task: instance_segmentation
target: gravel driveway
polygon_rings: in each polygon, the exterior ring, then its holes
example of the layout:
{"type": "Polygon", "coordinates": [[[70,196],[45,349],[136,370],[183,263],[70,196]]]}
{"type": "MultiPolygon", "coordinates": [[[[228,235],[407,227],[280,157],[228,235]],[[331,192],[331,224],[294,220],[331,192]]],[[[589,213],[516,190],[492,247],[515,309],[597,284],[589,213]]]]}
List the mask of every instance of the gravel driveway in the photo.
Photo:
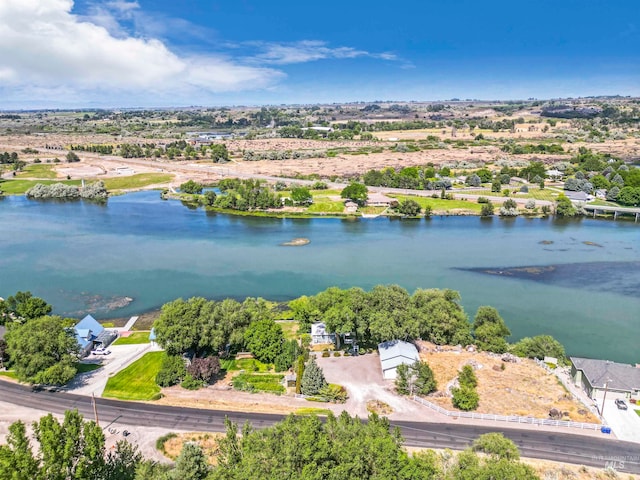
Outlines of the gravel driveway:
{"type": "Polygon", "coordinates": [[[371,400],[378,400],[389,404],[394,411],[388,418],[399,420],[436,421],[441,419],[440,415],[410,400],[395,393],[393,380],[383,380],[380,362],[378,354],[366,354],[366,355],[343,357],[325,357],[317,356],[317,363],[323,370],[326,380],[330,383],[340,384],[346,388],[349,397],[344,407],[349,412],[362,418],[366,418],[369,414],[367,410],[367,402],[371,400]]]}

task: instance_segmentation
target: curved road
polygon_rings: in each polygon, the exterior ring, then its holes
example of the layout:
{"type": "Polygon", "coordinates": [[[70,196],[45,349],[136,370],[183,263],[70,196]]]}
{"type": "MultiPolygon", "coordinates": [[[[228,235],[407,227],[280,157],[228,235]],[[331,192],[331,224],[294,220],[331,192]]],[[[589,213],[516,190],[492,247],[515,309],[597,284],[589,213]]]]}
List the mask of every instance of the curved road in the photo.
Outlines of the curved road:
{"type": "MultiPolygon", "coordinates": [[[[634,443],[615,440],[608,437],[596,437],[527,429],[503,428],[502,432],[517,444],[523,456],[596,467],[614,466],[618,472],[640,473],[640,446],[634,443]]],[[[103,427],[113,422],[123,425],[157,427],[189,431],[224,431],[224,417],[241,424],[248,420],[256,428],[267,427],[283,419],[282,415],[222,411],[168,406],[96,398],[100,422],[103,427]]],[[[414,447],[464,449],[481,434],[496,431],[496,428],[472,425],[398,421],[391,424],[400,428],[406,445],[414,447]]],[[[76,409],[87,418],[93,418],[93,409],[90,397],[47,391],[34,391],[29,387],[5,381],[0,381],[0,401],[60,414],[69,409],[76,409]]]]}

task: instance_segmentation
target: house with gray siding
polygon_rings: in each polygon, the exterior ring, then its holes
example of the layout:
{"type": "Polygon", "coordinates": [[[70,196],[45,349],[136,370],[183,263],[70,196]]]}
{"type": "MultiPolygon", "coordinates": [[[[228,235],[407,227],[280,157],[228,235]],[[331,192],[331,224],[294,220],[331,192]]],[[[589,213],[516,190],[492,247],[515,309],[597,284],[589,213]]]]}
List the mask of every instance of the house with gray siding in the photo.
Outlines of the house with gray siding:
{"type": "Polygon", "coordinates": [[[640,367],[631,365],[618,363],[606,360],[592,359],[577,357],[571,357],[571,375],[576,385],[582,387],[591,399],[601,398],[605,391],[616,393],[620,396],[624,396],[629,399],[634,399],[640,401],[640,367]]]}

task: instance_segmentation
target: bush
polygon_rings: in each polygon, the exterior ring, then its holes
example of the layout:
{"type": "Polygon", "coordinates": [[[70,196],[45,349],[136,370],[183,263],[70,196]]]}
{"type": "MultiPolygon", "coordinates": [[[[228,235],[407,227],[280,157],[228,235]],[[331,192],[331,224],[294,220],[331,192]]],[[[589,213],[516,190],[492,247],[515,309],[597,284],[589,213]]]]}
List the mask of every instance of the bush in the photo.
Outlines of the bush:
{"type": "Polygon", "coordinates": [[[321,356],[324,358],[329,357],[330,357],[330,352],[328,351],[323,351],[321,356]]]}
{"type": "Polygon", "coordinates": [[[336,357],[341,357],[341,353],[336,351],[337,352],[334,352],[333,356],[336,357]]]}
{"type": "Polygon", "coordinates": [[[181,384],[181,387],[186,389],[189,390],[197,390],[205,386],[205,384],[202,380],[198,380],[193,377],[189,374],[187,374],[181,384]]]}
{"type": "Polygon", "coordinates": [[[318,392],[319,396],[324,398],[326,402],[339,403],[345,403],[347,399],[347,391],[343,386],[335,384],[329,384],[324,387],[318,392]]]}
{"type": "Polygon", "coordinates": [[[489,433],[479,436],[473,443],[473,450],[482,452],[496,457],[500,459],[513,460],[519,460],[520,456],[518,449],[515,443],[509,439],[504,437],[501,433],[489,433]]]}
{"type": "Polygon", "coordinates": [[[474,388],[466,386],[462,386],[459,388],[453,388],[452,391],[453,396],[452,400],[454,407],[464,411],[469,411],[474,410],[478,407],[479,401],[479,397],[477,393],[474,388]]]}
{"type": "Polygon", "coordinates": [[[169,387],[179,383],[186,377],[186,370],[183,359],[179,356],[167,355],[163,360],[160,370],[156,377],[156,383],[162,387],[169,387]]]}
{"type": "Polygon", "coordinates": [[[477,203],[480,204],[486,204],[490,202],[488,198],[480,196],[479,198],[478,196],[477,203]]]}
{"type": "Polygon", "coordinates": [[[195,380],[208,384],[213,382],[213,381],[220,372],[221,368],[219,358],[216,356],[211,356],[206,358],[194,358],[192,362],[186,370],[188,374],[187,377],[190,376],[195,380]]]}
{"type": "Polygon", "coordinates": [[[488,203],[483,204],[481,208],[481,216],[486,217],[488,217],[493,216],[494,212],[494,205],[490,202],[486,202],[488,203]]]}
{"type": "Polygon", "coordinates": [[[165,448],[164,447],[167,441],[177,437],[176,433],[171,432],[169,433],[164,435],[160,437],[156,440],[156,449],[162,451],[163,453],[165,452],[165,448]]]}
{"type": "Polygon", "coordinates": [[[467,386],[473,388],[477,387],[477,378],[473,369],[472,365],[465,365],[462,369],[458,377],[461,386],[467,386]]]}

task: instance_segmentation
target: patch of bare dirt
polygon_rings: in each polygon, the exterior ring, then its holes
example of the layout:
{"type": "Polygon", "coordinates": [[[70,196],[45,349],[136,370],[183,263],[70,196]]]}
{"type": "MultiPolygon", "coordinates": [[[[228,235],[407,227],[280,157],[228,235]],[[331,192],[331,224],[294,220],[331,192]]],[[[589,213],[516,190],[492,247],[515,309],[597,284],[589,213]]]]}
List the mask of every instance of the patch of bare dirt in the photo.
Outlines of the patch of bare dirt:
{"type": "MultiPolygon", "coordinates": [[[[517,363],[503,362],[499,356],[481,352],[468,352],[463,349],[453,349],[437,352],[428,347],[421,349],[421,358],[429,364],[435,374],[439,392],[443,392],[457,376],[464,365],[473,364],[478,381],[477,389],[480,399],[477,413],[488,413],[504,415],[530,416],[536,418],[549,418],[549,411],[554,408],[564,413],[563,419],[578,422],[599,423],[597,418],[568,392],[555,376],[538,365],[533,360],[522,359],[517,363]]],[[[428,399],[449,410],[454,410],[450,396],[435,396],[428,399]]]]}

